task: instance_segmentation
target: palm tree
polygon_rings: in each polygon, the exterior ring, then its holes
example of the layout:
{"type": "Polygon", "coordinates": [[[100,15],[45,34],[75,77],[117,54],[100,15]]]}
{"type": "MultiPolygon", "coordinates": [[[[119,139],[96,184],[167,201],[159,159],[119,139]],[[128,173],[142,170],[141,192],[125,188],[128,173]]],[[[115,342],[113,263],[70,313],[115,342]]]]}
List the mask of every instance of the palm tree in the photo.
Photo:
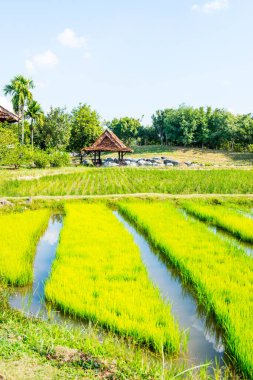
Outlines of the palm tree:
{"type": "Polygon", "coordinates": [[[32,148],[33,150],[34,127],[34,123],[42,121],[44,115],[40,104],[36,101],[32,99],[28,104],[27,109],[25,113],[26,118],[29,118],[31,121],[30,127],[31,135],[31,142],[32,148]]]}
{"type": "MultiPolygon", "coordinates": [[[[18,75],[13,78],[10,83],[4,87],[4,95],[12,95],[12,102],[14,111],[21,117],[22,121],[22,128],[21,139],[22,145],[24,142],[24,117],[25,107],[28,101],[32,101],[32,94],[30,90],[34,88],[34,84],[32,79],[26,78],[22,75],[18,75]]],[[[19,138],[20,140],[19,122],[18,123],[18,130],[19,138]]]]}

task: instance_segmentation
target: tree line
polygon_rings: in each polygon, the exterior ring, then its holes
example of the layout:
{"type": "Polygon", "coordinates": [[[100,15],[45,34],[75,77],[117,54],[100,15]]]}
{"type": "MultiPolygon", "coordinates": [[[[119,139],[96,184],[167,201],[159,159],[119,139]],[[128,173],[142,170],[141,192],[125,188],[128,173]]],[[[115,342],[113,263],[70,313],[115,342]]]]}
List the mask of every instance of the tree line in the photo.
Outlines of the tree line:
{"type": "Polygon", "coordinates": [[[12,81],[4,87],[4,93],[11,96],[13,108],[19,117],[19,122],[15,124],[2,124],[0,135],[0,164],[1,162],[1,150],[5,146],[13,148],[3,152],[13,155],[16,147],[15,160],[17,160],[18,152],[22,152],[22,158],[26,151],[32,151],[38,156],[40,151],[52,154],[52,152],[79,152],[83,148],[93,143],[106,127],[110,128],[114,133],[128,145],[153,145],[157,144],[190,147],[196,147],[216,149],[224,149],[234,151],[253,151],[253,119],[251,114],[236,115],[224,109],[205,107],[196,108],[181,104],[177,109],[171,108],[156,111],[152,116],[152,124],[144,126],[142,120],[130,117],[116,118],[107,122],[102,121],[100,115],[87,104],[80,104],[70,112],[60,107],[52,108],[45,114],[40,104],[34,99],[32,91],[35,87],[32,80],[19,75],[10,80],[12,81]]]}

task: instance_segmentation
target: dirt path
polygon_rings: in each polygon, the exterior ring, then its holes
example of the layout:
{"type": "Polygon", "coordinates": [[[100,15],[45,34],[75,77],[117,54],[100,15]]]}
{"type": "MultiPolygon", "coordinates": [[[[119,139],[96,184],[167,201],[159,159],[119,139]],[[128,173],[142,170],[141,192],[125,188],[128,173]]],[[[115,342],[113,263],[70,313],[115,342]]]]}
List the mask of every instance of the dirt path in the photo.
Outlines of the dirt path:
{"type": "Polygon", "coordinates": [[[240,198],[244,198],[242,197],[253,199],[253,194],[175,194],[153,193],[132,193],[128,194],[115,194],[93,195],[75,195],[53,196],[45,196],[41,195],[33,196],[7,197],[3,197],[3,199],[12,200],[60,200],[96,199],[102,199],[111,198],[115,199],[120,198],[150,198],[148,197],[155,198],[166,199],[197,198],[206,198],[223,197],[227,198],[231,197],[240,198]]]}

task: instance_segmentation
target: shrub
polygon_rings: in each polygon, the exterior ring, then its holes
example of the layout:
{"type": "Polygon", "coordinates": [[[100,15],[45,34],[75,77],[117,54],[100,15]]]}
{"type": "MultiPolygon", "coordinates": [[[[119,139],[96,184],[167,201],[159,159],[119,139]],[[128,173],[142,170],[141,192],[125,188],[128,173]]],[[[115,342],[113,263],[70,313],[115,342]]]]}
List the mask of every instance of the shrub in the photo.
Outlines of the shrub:
{"type": "Polygon", "coordinates": [[[70,157],[68,153],[59,151],[54,151],[56,152],[52,152],[49,156],[50,163],[52,167],[57,167],[68,166],[70,163],[70,157]]]}
{"type": "Polygon", "coordinates": [[[38,150],[34,152],[33,160],[36,167],[39,168],[44,168],[48,167],[50,163],[49,159],[49,155],[46,152],[38,150]]]}

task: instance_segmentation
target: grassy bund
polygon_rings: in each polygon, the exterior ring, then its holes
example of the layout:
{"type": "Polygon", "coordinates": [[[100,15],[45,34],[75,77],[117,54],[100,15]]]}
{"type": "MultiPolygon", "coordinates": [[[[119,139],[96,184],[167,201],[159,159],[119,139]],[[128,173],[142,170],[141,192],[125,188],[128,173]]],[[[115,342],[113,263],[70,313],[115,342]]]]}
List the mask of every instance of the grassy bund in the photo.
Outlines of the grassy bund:
{"type": "Polygon", "coordinates": [[[221,194],[242,194],[253,193],[253,170],[194,170],[168,169],[122,168],[83,168],[82,170],[74,173],[42,176],[41,178],[27,180],[25,179],[16,179],[9,174],[5,176],[2,174],[0,178],[0,196],[13,196],[58,195],[90,195],[113,194],[148,193],[157,193],[188,194],[197,193],[202,194],[206,193],[221,194]]]}
{"type": "Polygon", "coordinates": [[[193,285],[198,299],[208,313],[214,312],[218,323],[223,329],[227,349],[236,364],[249,378],[253,378],[253,332],[252,328],[253,324],[253,260],[244,253],[244,251],[221,239],[210,232],[200,221],[188,220],[170,203],[156,203],[134,202],[129,204],[121,203],[120,211],[139,227],[147,235],[150,240],[168,259],[181,273],[183,279],[193,285]]]}
{"type": "Polygon", "coordinates": [[[0,256],[0,277],[3,281],[13,285],[17,285],[21,286],[29,284],[32,280],[33,274],[33,270],[32,265],[36,246],[40,237],[48,222],[50,214],[48,210],[40,210],[36,211],[26,211],[22,213],[16,213],[0,214],[0,239],[1,243],[0,256]]]}
{"type": "Polygon", "coordinates": [[[175,353],[179,351],[180,336],[178,328],[171,315],[169,305],[164,303],[158,291],[149,280],[145,267],[141,259],[140,253],[131,236],[106,206],[102,205],[86,205],[80,204],[66,205],[66,215],[55,262],[45,290],[47,299],[64,311],[80,318],[88,319],[124,336],[130,337],[137,343],[141,343],[159,352],[163,350],[170,353],[175,353]]]}
{"type": "Polygon", "coordinates": [[[224,206],[220,205],[209,205],[193,202],[183,202],[182,205],[185,210],[191,215],[203,221],[205,221],[226,231],[227,231],[243,241],[253,242],[253,219],[246,216],[241,215],[238,211],[230,209],[224,206]]]}

